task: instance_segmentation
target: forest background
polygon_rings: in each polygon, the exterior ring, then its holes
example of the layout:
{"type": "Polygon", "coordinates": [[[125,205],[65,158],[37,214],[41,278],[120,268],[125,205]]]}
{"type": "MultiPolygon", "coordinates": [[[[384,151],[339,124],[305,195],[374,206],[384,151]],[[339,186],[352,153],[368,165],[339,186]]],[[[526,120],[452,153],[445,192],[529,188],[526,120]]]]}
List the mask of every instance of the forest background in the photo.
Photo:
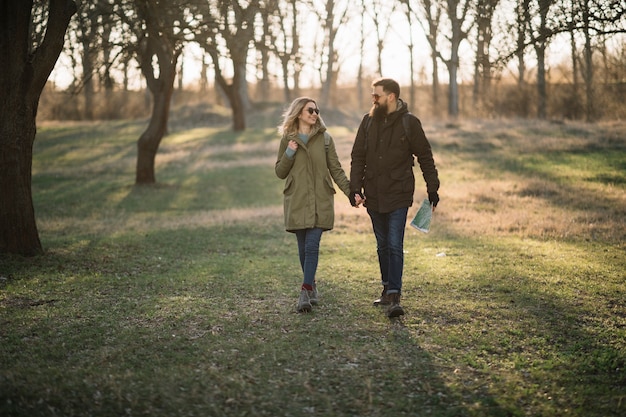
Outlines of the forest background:
{"type": "Polygon", "coordinates": [[[626,382],[625,235],[624,41],[623,1],[462,1],[384,2],[134,1],[4,0],[0,15],[0,216],[0,415],[69,415],[416,415],[416,411],[435,416],[624,416],[626,382]],[[367,216],[337,196],[337,227],[325,237],[319,272],[323,304],[310,315],[296,315],[293,307],[300,279],[293,238],[282,229],[282,184],[273,175],[280,111],[297,94],[317,97],[345,165],[359,118],[369,106],[369,82],[380,74],[398,78],[413,112],[423,119],[444,185],[431,234],[408,230],[406,283],[402,301],[409,314],[395,323],[370,305],[379,292],[375,246],[367,216]],[[203,54],[198,72],[188,54],[203,54]],[[44,245],[39,242],[35,207],[44,245]],[[197,83],[185,74],[201,73],[197,83]],[[419,48],[420,36],[431,41],[419,48]]]}
{"type": "Polygon", "coordinates": [[[403,86],[403,97],[415,113],[426,117],[527,117],[592,120],[624,118],[625,111],[621,98],[626,91],[626,64],[624,3],[619,1],[561,0],[464,0],[442,1],[423,0],[365,1],[328,0],[320,3],[304,0],[240,1],[155,1],[133,2],[102,0],[78,3],[78,11],[69,24],[65,45],[46,92],[41,119],[91,119],[135,117],[149,115],[149,95],[156,88],[168,98],[167,86],[152,87],[150,79],[171,80],[175,91],[197,91],[202,100],[231,107],[235,131],[246,127],[245,113],[256,103],[271,101],[287,102],[306,93],[318,99],[321,107],[361,112],[368,108],[370,81],[380,75],[396,78],[403,86]]]}
{"type": "MultiPolygon", "coordinates": [[[[381,74],[401,80],[410,109],[421,117],[498,117],[505,116],[593,120],[622,118],[625,65],[624,34],[624,4],[620,1],[493,0],[407,1],[240,1],[117,1],[105,0],[91,1],[52,0],[29,2],[8,1],[0,45],[5,59],[0,77],[3,90],[8,92],[0,110],[0,191],[5,198],[0,205],[0,252],[41,254],[30,189],[32,156],[37,120],[100,119],[149,117],[148,125],[137,141],[136,184],[155,184],[155,158],[168,128],[172,100],[190,102],[190,98],[174,96],[186,88],[196,91],[202,102],[226,106],[231,114],[234,132],[247,128],[247,116],[255,105],[271,102],[287,102],[304,93],[315,97],[327,115],[353,117],[369,106],[367,96],[371,79],[381,74]],[[185,65],[195,62],[184,51],[201,51],[198,84],[185,87],[185,65]],[[553,46],[560,52],[569,46],[569,61],[549,64],[553,46]],[[47,83],[60,55],[71,65],[60,66],[47,83]],[[422,51],[425,38],[430,64],[419,58],[422,51]],[[448,83],[439,80],[446,74],[448,83]]],[[[331,119],[326,122],[346,125],[346,119],[331,119]]]]}

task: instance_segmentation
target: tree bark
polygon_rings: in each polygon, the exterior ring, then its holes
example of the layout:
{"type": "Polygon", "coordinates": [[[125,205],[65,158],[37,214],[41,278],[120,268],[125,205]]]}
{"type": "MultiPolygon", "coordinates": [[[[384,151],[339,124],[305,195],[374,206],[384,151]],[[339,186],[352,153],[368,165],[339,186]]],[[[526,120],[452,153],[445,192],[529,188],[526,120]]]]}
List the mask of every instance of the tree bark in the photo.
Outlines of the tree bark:
{"type": "Polygon", "coordinates": [[[460,63],[459,54],[459,49],[461,42],[467,37],[467,32],[463,30],[462,26],[467,16],[470,4],[469,0],[466,0],[463,4],[462,0],[447,0],[447,12],[451,27],[450,48],[450,59],[445,61],[449,74],[448,115],[454,118],[459,117],[459,93],[457,75],[460,63]],[[461,16],[458,15],[459,7],[461,7],[461,16]]]}
{"type": "Polygon", "coordinates": [[[537,60],[537,91],[538,95],[537,112],[538,119],[547,119],[547,96],[546,63],[545,55],[548,43],[551,36],[551,31],[548,25],[548,20],[549,10],[554,0],[538,0],[540,21],[538,31],[538,38],[533,42],[537,60]]]}
{"type": "Polygon", "coordinates": [[[171,99],[173,91],[173,81],[171,87],[162,89],[152,93],[153,101],[152,112],[149,124],[147,128],[140,137],[137,144],[138,149],[136,171],[136,185],[142,185],[153,184],[156,182],[155,169],[155,159],[161,142],[167,130],[167,124],[171,99]]]}
{"type": "Polygon", "coordinates": [[[0,64],[0,150],[0,219],[0,252],[30,256],[42,253],[43,249],[38,234],[32,197],[32,164],[33,148],[36,132],[36,119],[39,100],[42,91],[63,47],[65,33],[71,17],[76,11],[76,4],[70,0],[50,0],[45,36],[40,45],[32,45],[30,29],[33,1],[21,0],[3,0],[0,4],[0,53],[3,58],[0,64]]]}
{"type": "Polygon", "coordinates": [[[586,105],[585,112],[587,121],[591,122],[595,120],[595,112],[593,86],[593,51],[591,43],[590,25],[591,21],[589,6],[587,1],[582,1],[583,9],[583,32],[585,41],[584,46],[584,79],[586,99],[586,105]]]}
{"type": "Polygon", "coordinates": [[[138,150],[136,170],[136,185],[154,184],[156,180],[155,171],[155,158],[162,139],[166,133],[170,107],[176,73],[177,60],[182,49],[176,49],[172,43],[158,37],[156,28],[151,29],[152,34],[145,38],[140,55],[140,65],[153,99],[151,119],[147,128],[140,137],[137,144],[138,150]],[[152,59],[155,55],[157,59],[159,76],[155,77],[152,59]]]}
{"type": "Polygon", "coordinates": [[[249,1],[245,8],[240,5],[238,1],[232,2],[220,1],[216,11],[218,15],[212,17],[217,21],[224,19],[225,23],[218,25],[217,31],[220,38],[224,41],[229,53],[228,58],[232,65],[232,82],[228,82],[222,71],[221,60],[223,52],[218,46],[215,40],[215,34],[210,31],[206,32],[202,47],[211,56],[215,69],[215,77],[216,85],[222,89],[228,100],[232,111],[233,131],[243,131],[246,127],[245,110],[251,107],[247,89],[246,72],[247,60],[250,44],[254,39],[254,21],[259,8],[259,1],[249,1]]]}

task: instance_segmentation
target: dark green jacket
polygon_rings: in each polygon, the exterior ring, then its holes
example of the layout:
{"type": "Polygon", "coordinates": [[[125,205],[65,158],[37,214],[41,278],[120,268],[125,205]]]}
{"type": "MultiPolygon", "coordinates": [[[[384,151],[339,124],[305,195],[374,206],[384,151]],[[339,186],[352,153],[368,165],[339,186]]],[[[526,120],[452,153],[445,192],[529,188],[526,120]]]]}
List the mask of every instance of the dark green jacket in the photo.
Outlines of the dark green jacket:
{"type": "Polygon", "coordinates": [[[416,156],[427,187],[427,192],[437,191],[440,184],[430,145],[426,137],[418,118],[409,113],[409,129],[411,137],[407,138],[401,118],[408,112],[406,104],[399,99],[397,110],[390,114],[383,120],[372,119],[368,130],[367,128],[369,115],[364,116],[357,132],[351,155],[350,187],[354,191],[363,191],[366,198],[366,207],[380,213],[386,213],[412,205],[415,187],[415,180],[413,172],[414,156],[416,156]]]}
{"type": "Polygon", "coordinates": [[[306,145],[296,134],[290,136],[284,135],[280,142],[275,170],[277,176],[282,179],[286,179],[284,189],[284,218],[286,230],[292,232],[297,230],[316,227],[326,230],[332,229],[334,225],[334,196],[336,192],[333,184],[333,180],[347,197],[350,190],[347,177],[338,159],[334,142],[330,136],[326,148],[324,134],[325,128],[320,126],[317,130],[312,132],[306,145]],[[289,140],[295,140],[298,144],[298,150],[293,158],[289,158],[285,153],[289,140]]]}

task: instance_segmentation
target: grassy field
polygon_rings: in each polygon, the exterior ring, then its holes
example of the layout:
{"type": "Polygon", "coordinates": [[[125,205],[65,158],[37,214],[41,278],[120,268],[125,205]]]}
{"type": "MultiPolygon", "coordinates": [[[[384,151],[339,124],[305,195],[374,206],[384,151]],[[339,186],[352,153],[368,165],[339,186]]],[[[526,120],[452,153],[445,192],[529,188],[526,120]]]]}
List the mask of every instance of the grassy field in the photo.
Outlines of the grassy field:
{"type": "MultiPolygon", "coordinates": [[[[345,195],[336,195],[336,229],[323,235],[318,278],[320,304],[310,315],[294,313],[301,278],[295,239],[282,228],[282,183],[273,173],[278,141],[274,129],[260,118],[255,128],[236,134],[225,125],[177,127],[163,142],[157,158],[157,186],[134,187],[135,143],[145,124],[137,121],[51,124],[39,127],[33,165],[33,187],[39,231],[47,254],[30,259],[0,255],[0,416],[624,416],[626,407],[626,123],[584,124],[513,120],[423,122],[434,149],[442,183],[441,200],[429,235],[407,228],[403,304],[408,315],[392,322],[371,303],[380,293],[374,238],[366,211],[350,207],[345,195]]],[[[348,169],[353,127],[330,126],[344,167],[348,169]]],[[[425,185],[418,174],[416,202],[425,197],[425,185]]]]}

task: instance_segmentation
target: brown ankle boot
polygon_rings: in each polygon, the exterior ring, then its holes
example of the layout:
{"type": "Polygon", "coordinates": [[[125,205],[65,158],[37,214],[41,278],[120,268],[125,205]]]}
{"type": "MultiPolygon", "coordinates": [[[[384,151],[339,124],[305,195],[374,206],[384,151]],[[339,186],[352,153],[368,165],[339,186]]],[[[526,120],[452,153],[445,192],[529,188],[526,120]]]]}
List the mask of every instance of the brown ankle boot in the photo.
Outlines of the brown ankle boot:
{"type": "Polygon", "coordinates": [[[390,305],[391,301],[390,296],[389,297],[386,293],[388,286],[384,284],[383,289],[380,298],[374,300],[373,304],[374,306],[385,305],[390,305]]]}
{"type": "Polygon", "coordinates": [[[404,315],[404,310],[400,304],[400,300],[401,296],[400,293],[394,293],[389,295],[390,301],[390,305],[387,310],[387,316],[390,318],[394,318],[399,316],[404,315]]]}

